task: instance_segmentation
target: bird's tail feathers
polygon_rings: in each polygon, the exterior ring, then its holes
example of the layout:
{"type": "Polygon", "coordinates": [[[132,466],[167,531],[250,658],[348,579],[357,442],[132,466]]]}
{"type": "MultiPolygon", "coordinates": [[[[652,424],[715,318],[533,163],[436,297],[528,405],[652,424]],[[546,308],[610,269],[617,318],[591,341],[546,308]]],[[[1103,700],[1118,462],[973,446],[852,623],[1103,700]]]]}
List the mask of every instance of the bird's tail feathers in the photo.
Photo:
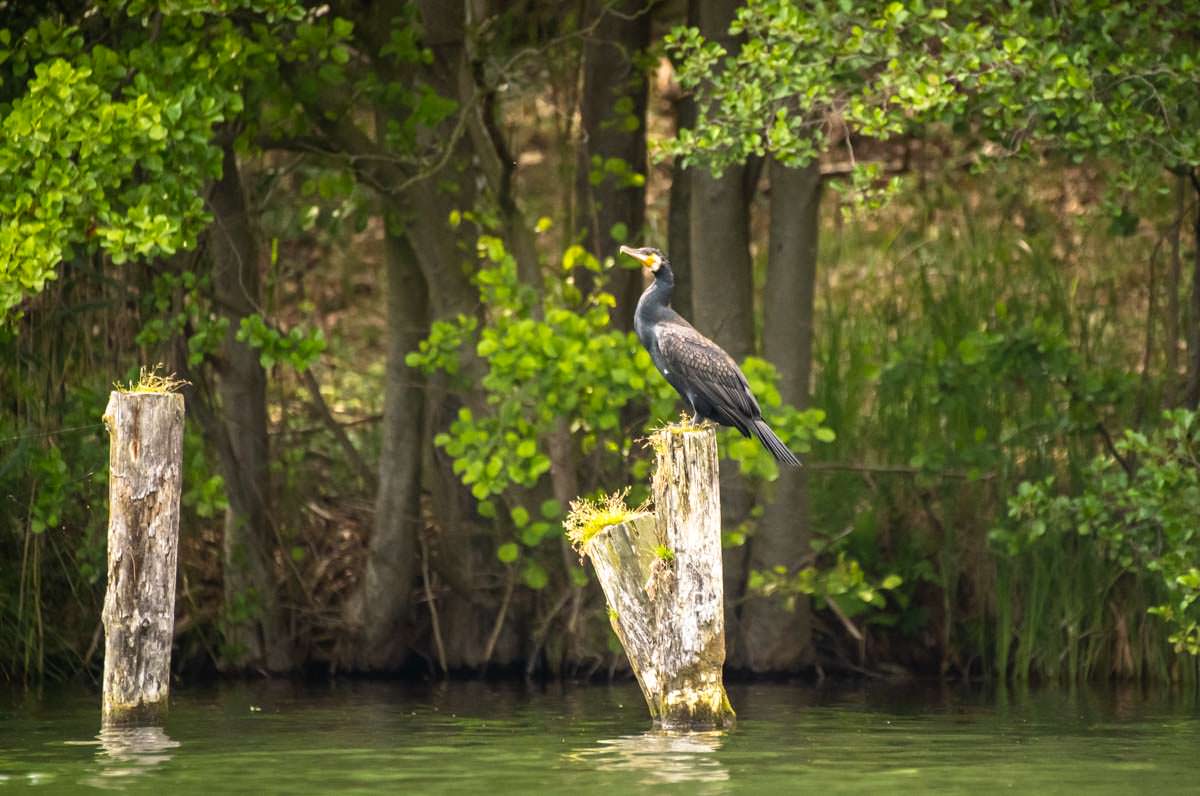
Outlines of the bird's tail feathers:
{"type": "Polygon", "coordinates": [[[801,464],[795,455],[776,435],[763,419],[754,419],[751,428],[754,434],[773,456],[777,462],[798,468],[801,464]]]}

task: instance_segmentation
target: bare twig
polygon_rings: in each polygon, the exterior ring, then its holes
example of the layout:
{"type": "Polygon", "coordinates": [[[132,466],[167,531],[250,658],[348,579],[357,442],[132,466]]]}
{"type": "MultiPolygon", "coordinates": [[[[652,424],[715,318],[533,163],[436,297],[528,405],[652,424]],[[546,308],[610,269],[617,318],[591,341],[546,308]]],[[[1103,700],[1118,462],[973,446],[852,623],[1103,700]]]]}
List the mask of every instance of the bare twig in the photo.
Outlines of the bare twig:
{"type": "Polygon", "coordinates": [[[439,664],[444,678],[448,673],[448,669],[444,645],[440,628],[440,623],[435,600],[430,583],[430,572],[428,562],[428,550],[427,543],[423,534],[418,534],[421,553],[421,565],[424,594],[430,611],[432,630],[439,664]]]}
{"type": "Polygon", "coordinates": [[[503,598],[492,630],[489,636],[484,652],[481,670],[485,672],[492,656],[507,615],[516,580],[515,568],[509,567],[503,598]]]}
{"type": "Polygon", "coordinates": [[[866,639],[861,632],[839,606],[835,599],[826,596],[825,601],[826,604],[839,620],[845,628],[855,639],[861,643],[866,639]]]}
{"type": "Polygon", "coordinates": [[[528,658],[525,673],[527,678],[531,677],[538,657],[541,652],[546,637],[553,621],[572,595],[574,587],[569,585],[563,592],[554,606],[542,621],[541,626],[534,632],[534,646],[528,658]]]}
{"type": "Polygon", "coordinates": [[[321,393],[319,384],[310,368],[305,368],[301,373],[301,379],[308,392],[321,420],[333,435],[344,453],[348,461],[371,491],[376,491],[378,485],[376,476],[351,441],[343,425],[336,420],[321,393]]]}

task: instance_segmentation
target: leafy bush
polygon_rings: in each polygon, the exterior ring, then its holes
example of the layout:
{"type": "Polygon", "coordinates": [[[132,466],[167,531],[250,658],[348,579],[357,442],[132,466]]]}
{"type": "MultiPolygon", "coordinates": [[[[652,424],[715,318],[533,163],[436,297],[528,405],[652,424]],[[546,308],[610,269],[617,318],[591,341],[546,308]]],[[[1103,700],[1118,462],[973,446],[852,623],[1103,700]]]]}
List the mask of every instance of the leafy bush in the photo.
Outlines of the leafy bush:
{"type": "Polygon", "coordinates": [[[1168,624],[1176,651],[1200,654],[1200,573],[1196,563],[1200,562],[1200,419],[1194,411],[1177,410],[1164,413],[1164,425],[1147,435],[1130,429],[1116,442],[1111,453],[1092,460],[1079,495],[1056,494],[1054,476],[1035,482],[1023,481],[1009,503],[1010,526],[993,532],[992,540],[1008,554],[1063,545],[1064,537],[1077,536],[1088,541],[1109,563],[1115,563],[1120,571],[1151,580],[1162,599],[1149,610],[1168,624]]]}

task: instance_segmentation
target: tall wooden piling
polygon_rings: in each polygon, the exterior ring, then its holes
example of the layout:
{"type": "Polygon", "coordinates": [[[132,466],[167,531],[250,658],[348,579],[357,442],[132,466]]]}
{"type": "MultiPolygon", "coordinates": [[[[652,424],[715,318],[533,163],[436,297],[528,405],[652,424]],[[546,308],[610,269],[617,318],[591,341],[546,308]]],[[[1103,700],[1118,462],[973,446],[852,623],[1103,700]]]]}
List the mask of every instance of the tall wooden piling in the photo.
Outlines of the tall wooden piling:
{"type": "Polygon", "coordinates": [[[105,659],[103,683],[103,719],[106,724],[155,720],[165,714],[169,690],[170,657],[173,634],[179,511],[182,481],[182,444],[185,412],[183,395],[172,392],[112,392],[103,418],[110,435],[107,587],[102,615],[105,632],[105,659]]]}
{"type": "Polygon", "coordinates": [[[658,464],[652,483],[654,514],[635,515],[595,533],[583,543],[583,552],[591,560],[608,601],[611,624],[627,654],[655,722],[666,728],[704,728],[729,726],[735,718],[721,679],[725,655],[720,507],[716,437],[713,428],[666,428],[651,437],[658,464]]]}

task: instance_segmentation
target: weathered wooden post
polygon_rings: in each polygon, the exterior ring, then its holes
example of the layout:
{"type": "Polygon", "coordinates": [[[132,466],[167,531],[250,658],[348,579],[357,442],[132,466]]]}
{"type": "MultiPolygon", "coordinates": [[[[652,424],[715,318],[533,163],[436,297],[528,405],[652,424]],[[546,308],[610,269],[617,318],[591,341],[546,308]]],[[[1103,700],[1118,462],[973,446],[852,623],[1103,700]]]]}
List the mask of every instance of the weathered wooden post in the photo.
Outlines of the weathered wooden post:
{"type": "Polygon", "coordinates": [[[670,426],[655,433],[650,440],[658,460],[652,486],[654,514],[632,513],[624,517],[592,507],[591,515],[576,519],[571,537],[591,561],[608,601],[611,623],[626,652],[655,722],[666,728],[704,728],[730,726],[735,716],[723,686],[722,669],[725,657],[720,504],[715,429],[670,426]]]}
{"type": "Polygon", "coordinates": [[[103,723],[154,721],[165,714],[169,690],[170,658],[173,635],[178,529],[182,474],[182,443],[185,411],[183,395],[172,391],[172,380],[152,376],[149,383],[163,391],[142,391],[147,383],[146,378],[130,391],[113,391],[103,418],[110,434],[108,558],[106,595],[102,615],[106,638],[103,686],[103,723]]]}

